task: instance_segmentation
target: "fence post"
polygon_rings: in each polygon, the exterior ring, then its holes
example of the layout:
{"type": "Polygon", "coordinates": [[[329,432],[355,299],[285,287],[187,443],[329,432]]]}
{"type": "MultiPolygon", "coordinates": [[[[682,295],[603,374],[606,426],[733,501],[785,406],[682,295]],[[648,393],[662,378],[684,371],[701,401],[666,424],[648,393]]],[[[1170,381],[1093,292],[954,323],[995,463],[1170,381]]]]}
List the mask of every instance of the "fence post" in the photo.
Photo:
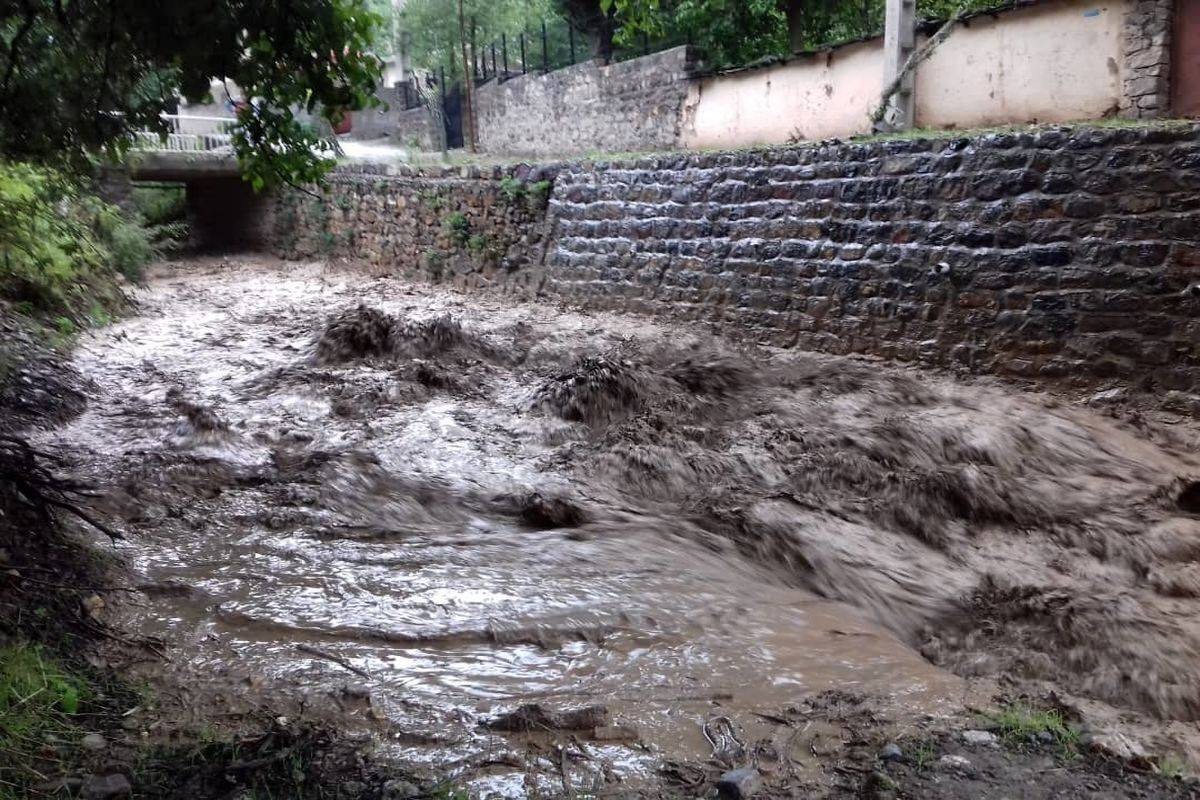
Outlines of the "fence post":
{"type": "Polygon", "coordinates": [[[522,71],[523,75],[527,73],[526,56],[525,33],[522,31],[520,35],[520,52],[522,71]]]}
{"type": "Polygon", "coordinates": [[[548,49],[548,41],[546,23],[544,17],[541,23],[541,28],[543,51],[543,73],[549,72],[548,49]]]}
{"type": "MultiPolygon", "coordinates": [[[[885,17],[884,57],[885,64],[884,87],[890,86],[901,72],[915,47],[915,0],[886,0],[885,17]]],[[[886,120],[894,130],[906,130],[914,125],[915,97],[914,91],[915,81],[911,69],[901,80],[898,90],[888,102],[886,120]]]]}
{"type": "Polygon", "coordinates": [[[569,42],[570,64],[575,65],[575,41],[573,28],[569,22],[567,22],[569,42]]]}
{"type": "Polygon", "coordinates": [[[503,65],[503,72],[501,80],[506,80],[509,74],[509,70],[507,46],[507,38],[506,33],[502,33],[502,43],[503,65]]]}

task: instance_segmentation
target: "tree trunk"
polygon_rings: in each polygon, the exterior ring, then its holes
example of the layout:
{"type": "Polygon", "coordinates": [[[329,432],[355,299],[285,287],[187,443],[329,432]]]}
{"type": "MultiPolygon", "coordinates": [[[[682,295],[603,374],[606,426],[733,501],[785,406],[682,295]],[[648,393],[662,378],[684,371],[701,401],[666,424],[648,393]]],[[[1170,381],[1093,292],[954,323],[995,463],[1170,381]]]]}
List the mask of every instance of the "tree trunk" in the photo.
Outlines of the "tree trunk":
{"type": "Polygon", "coordinates": [[[460,33],[460,40],[462,59],[464,95],[462,100],[465,104],[464,115],[464,132],[465,142],[471,154],[477,152],[475,117],[474,116],[473,74],[468,54],[467,33],[464,6],[464,0],[458,0],[458,10],[460,33]]]}
{"type": "Polygon", "coordinates": [[[781,0],[781,6],[787,20],[790,53],[794,53],[804,49],[804,12],[805,0],[781,0]]]}
{"type": "Polygon", "coordinates": [[[611,15],[606,15],[601,12],[601,18],[596,28],[595,34],[596,36],[595,55],[602,63],[606,65],[612,62],[614,51],[615,21],[611,15]]]}

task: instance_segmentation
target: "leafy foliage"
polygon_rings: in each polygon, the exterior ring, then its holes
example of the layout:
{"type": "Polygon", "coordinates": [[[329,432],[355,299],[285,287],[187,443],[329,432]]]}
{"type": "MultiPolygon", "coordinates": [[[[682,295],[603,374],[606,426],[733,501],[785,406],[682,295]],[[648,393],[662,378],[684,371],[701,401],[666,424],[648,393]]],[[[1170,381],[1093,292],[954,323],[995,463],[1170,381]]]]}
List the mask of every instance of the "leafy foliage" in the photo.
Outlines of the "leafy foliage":
{"type": "Polygon", "coordinates": [[[443,222],[443,227],[452,242],[460,247],[467,244],[470,234],[470,223],[466,216],[460,212],[452,212],[446,216],[443,222]]]}
{"type": "Polygon", "coordinates": [[[787,21],[775,0],[681,0],[670,23],[681,31],[686,40],[695,43],[703,52],[710,65],[719,66],[748,63],[767,55],[785,52],[788,44],[787,21]]]}
{"type": "Polygon", "coordinates": [[[147,227],[139,217],[123,214],[119,209],[83,192],[61,172],[28,164],[0,162],[0,297],[34,310],[55,314],[69,321],[95,317],[92,308],[98,298],[115,304],[117,293],[111,287],[111,276],[117,271],[134,281],[139,278],[143,266],[170,245],[180,232],[178,224],[147,227]]]}
{"type": "Polygon", "coordinates": [[[183,186],[134,186],[132,194],[133,206],[148,225],[160,225],[181,222],[186,216],[186,194],[183,186]]]}
{"type": "MultiPolygon", "coordinates": [[[[710,66],[717,68],[745,64],[767,57],[787,55],[791,49],[815,49],[883,33],[885,0],[700,0],[590,0],[602,10],[615,13],[620,26],[617,36],[617,44],[632,46],[639,36],[692,43],[700,49],[710,66]],[[789,15],[794,16],[800,35],[795,40],[789,36],[789,15]]],[[[980,10],[1003,5],[1005,0],[918,0],[918,15],[925,19],[946,19],[961,10],[980,10]]]]}
{"type": "Polygon", "coordinates": [[[330,166],[328,146],[292,112],[294,108],[336,116],[371,105],[380,69],[379,59],[368,51],[382,21],[364,0],[173,0],[167,3],[138,0],[25,0],[0,4],[0,155],[11,160],[54,163],[66,160],[82,168],[97,151],[118,157],[130,146],[134,129],[166,130],[158,115],[173,106],[176,93],[196,102],[206,99],[213,78],[233,82],[250,102],[241,107],[235,145],[244,173],[257,189],[280,181],[305,182],[319,179],[330,166]]]}
{"type": "Polygon", "coordinates": [[[501,195],[507,203],[513,204],[519,201],[525,194],[526,190],[526,186],[524,182],[517,178],[512,176],[504,176],[500,182],[500,191],[501,195]]]}

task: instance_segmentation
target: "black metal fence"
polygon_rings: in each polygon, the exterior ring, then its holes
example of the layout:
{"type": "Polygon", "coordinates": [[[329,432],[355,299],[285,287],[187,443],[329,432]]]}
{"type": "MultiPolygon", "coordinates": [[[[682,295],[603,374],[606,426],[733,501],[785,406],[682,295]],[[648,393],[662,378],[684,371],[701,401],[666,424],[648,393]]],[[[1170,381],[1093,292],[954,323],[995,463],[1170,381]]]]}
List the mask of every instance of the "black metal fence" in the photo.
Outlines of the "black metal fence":
{"type": "MultiPolygon", "coordinates": [[[[502,82],[510,78],[534,72],[543,74],[595,58],[594,42],[564,19],[558,18],[550,22],[543,19],[534,29],[502,34],[498,37],[481,45],[477,41],[475,25],[472,19],[470,34],[470,48],[472,55],[472,76],[478,86],[493,79],[502,82]]],[[[679,45],[682,41],[653,41],[648,37],[643,37],[637,48],[614,48],[609,56],[613,62],[645,55],[679,45]]]]}

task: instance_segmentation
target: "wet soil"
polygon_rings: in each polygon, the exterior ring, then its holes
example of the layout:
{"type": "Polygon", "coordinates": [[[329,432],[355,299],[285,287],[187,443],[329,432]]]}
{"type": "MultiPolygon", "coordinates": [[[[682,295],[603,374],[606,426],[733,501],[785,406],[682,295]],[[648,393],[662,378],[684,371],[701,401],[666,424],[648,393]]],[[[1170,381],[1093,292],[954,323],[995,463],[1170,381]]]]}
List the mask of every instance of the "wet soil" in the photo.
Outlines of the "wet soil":
{"type": "MultiPolygon", "coordinates": [[[[1096,409],[979,380],[964,382],[866,361],[731,344],[696,328],[482,297],[324,266],[237,259],[165,264],[139,298],[143,313],[85,339],[73,366],[96,386],[86,412],[40,441],[103,491],[93,511],[126,536],[120,546],[141,596],[105,609],[131,635],[159,638],[172,655],[172,679],[226,714],[271,700],[375,743],[375,756],[400,765],[418,784],[505,795],[700,791],[690,778],[755,761],[778,796],[873,791],[874,748],[885,740],[961,726],[963,706],[990,698],[999,684],[1050,691],[1103,742],[1115,728],[1150,752],[1192,756],[1200,701],[1197,606],[1200,590],[1197,428],[1131,411],[1096,409]],[[827,728],[828,754],[796,710],[833,690],[864,699],[869,720],[827,728]]],[[[918,788],[935,779],[915,769],[899,776],[918,788]]],[[[970,788],[907,796],[991,796],[970,788]]],[[[1092,766],[1064,770],[1092,781],[1092,766]]],[[[1037,775],[1026,753],[1013,762],[1037,775]]]]}

